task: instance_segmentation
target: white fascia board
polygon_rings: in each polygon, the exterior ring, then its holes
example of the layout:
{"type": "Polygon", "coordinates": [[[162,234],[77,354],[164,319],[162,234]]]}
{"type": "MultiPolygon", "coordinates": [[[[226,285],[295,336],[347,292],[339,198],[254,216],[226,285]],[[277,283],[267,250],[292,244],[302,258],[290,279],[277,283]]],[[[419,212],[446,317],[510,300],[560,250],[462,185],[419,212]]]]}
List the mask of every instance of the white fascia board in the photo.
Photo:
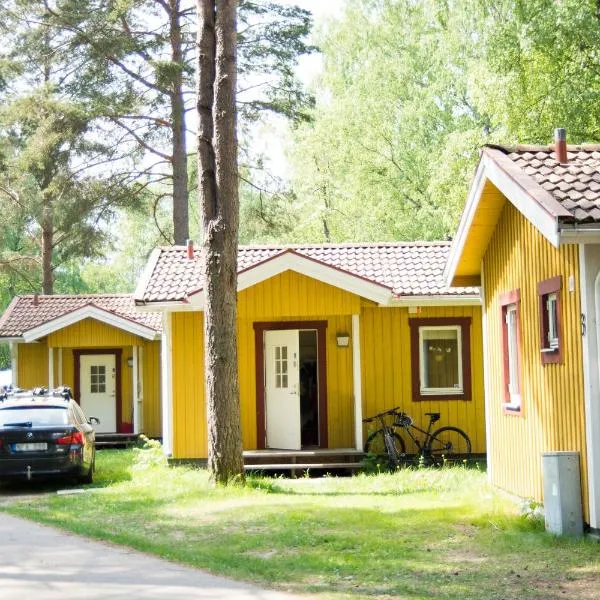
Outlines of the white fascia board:
{"type": "Polygon", "coordinates": [[[158,312],[162,313],[171,312],[179,312],[199,310],[189,302],[185,301],[167,301],[165,302],[149,302],[141,304],[137,303],[135,306],[136,312],[158,312]]]}
{"type": "Polygon", "coordinates": [[[482,156],[479,162],[467,199],[459,225],[451,246],[447,264],[444,270],[444,278],[446,285],[450,286],[458,265],[459,260],[462,255],[469,231],[475,215],[486,180],[485,173],[485,165],[484,156],[482,156]]]}
{"type": "Polygon", "coordinates": [[[63,328],[81,321],[87,318],[92,318],[106,324],[128,332],[148,340],[160,339],[160,334],[151,328],[119,316],[94,306],[86,306],[66,314],[27,331],[23,335],[24,342],[31,342],[63,328]]]}
{"type": "Polygon", "coordinates": [[[293,252],[286,252],[238,274],[238,292],[288,270],[304,275],[378,303],[387,303],[392,296],[392,291],[387,287],[364,279],[350,273],[305,257],[293,252]]]}
{"type": "Polygon", "coordinates": [[[482,304],[481,296],[477,295],[465,295],[461,296],[447,295],[439,295],[437,296],[414,296],[393,298],[386,306],[477,306],[482,304]]]}
{"type": "Polygon", "coordinates": [[[573,226],[564,226],[559,229],[559,245],[576,244],[596,244],[600,243],[600,230],[597,226],[593,228],[589,228],[573,226]]]}
{"type": "Polygon", "coordinates": [[[152,251],[144,268],[134,292],[134,301],[142,301],[146,289],[151,278],[161,253],[161,248],[154,248],[152,251]]]}
{"type": "MultiPolygon", "coordinates": [[[[531,196],[526,190],[513,179],[491,158],[484,154],[482,160],[485,170],[485,175],[502,193],[532,224],[554,247],[559,248],[559,238],[558,227],[556,218],[544,209],[536,199],[531,196]]],[[[539,188],[544,192],[543,188],[539,188]]]]}
{"type": "Polygon", "coordinates": [[[23,337],[21,336],[16,336],[12,337],[0,337],[0,343],[18,343],[23,342],[25,341],[23,337]]]}

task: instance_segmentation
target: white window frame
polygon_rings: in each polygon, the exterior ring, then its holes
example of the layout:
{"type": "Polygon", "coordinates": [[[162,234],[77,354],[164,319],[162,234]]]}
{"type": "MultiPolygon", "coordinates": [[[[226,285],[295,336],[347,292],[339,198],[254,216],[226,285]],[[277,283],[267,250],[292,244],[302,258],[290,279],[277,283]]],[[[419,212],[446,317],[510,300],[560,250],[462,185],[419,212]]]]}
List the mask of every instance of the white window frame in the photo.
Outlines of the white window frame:
{"type": "Polygon", "coordinates": [[[462,325],[423,325],[419,327],[419,363],[420,385],[420,394],[425,396],[430,395],[460,395],[464,393],[463,370],[462,328],[462,325]],[[457,341],[458,359],[457,367],[458,371],[458,386],[449,388],[425,387],[425,373],[424,340],[424,333],[427,331],[448,331],[450,330],[456,332],[457,341]]]}
{"type": "Polygon", "coordinates": [[[506,408],[514,410],[520,410],[521,406],[521,391],[520,387],[521,383],[520,376],[519,351],[519,342],[518,338],[519,334],[519,308],[517,303],[505,304],[505,321],[507,340],[508,382],[509,403],[505,404],[506,408]]]}
{"type": "Polygon", "coordinates": [[[547,312],[548,325],[547,332],[547,347],[554,350],[559,347],[558,313],[558,296],[557,292],[553,292],[546,295],[546,303],[545,307],[547,312]]]}

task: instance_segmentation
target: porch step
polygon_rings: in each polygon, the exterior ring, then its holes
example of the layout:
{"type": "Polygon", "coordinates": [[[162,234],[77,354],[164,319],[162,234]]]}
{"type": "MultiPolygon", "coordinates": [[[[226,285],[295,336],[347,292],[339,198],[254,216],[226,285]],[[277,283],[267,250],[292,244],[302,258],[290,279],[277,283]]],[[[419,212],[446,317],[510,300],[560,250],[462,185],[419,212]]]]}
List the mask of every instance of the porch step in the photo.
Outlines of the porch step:
{"type": "Polygon", "coordinates": [[[285,471],[317,469],[322,470],[347,469],[356,470],[364,466],[359,462],[329,462],[325,463],[279,463],[257,464],[247,464],[243,466],[246,471],[279,470],[285,471]]]}
{"type": "Polygon", "coordinates": [[[360,461],[365,453],[361,451],[349,448],[343,449],[317,449],[295,450],[284,450],[272,449],[243,451],[244,467],[245,471],[289,471],[293,477],[297,471],[323,471],[327,472],[337,470],[356,471],[363,466],[360,461]]]}
{"type": "Polygon", "coordinates": [[[130,433],[96,433],[96,449],[123,449],[132,447],[137,444],[139,435],[130,433]]]}

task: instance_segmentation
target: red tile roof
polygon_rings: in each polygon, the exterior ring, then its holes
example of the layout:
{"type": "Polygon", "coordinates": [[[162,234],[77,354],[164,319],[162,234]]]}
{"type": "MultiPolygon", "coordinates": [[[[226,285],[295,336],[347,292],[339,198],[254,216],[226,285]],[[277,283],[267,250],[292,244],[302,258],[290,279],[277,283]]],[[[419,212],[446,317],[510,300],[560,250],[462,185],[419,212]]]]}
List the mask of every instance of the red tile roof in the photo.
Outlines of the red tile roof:
{"type": "MultiPolygon", "coordinates": [[[[240,247],[238,253],[238,273],[247,270],[290,250],[300,255],[377,284],[390,288],[395,296],[422,296],[451,295],[455,296],[478,294],[478,288],[449,288],[444,285],[442,277],[450,246],[448,242],[398,242],[396,243],[247,246],[240,247]]],[[[137,303],[183,301],[190,294],[202,288],[201,255],[197,250],[193,259],[188,259],[185,247],[161,247],[148,267],[149,271],[136,292],[137,303]]]]}
{"type": "Polygon", "coordinates": [[[518,167],[558,201],[570,214],[572,218],[561,217],[561,221],[580,223],[600,223],[600,145],[567,145],[568,164],[561,164],[556,159],[553,145],[549,146],[518,146],[514,147],[490,146],[504,152],[513,162],[518,167]]]}
{"type": "Polygon", "coordinates": [[[162,328],[162,316],[158,313],[144,312],[137,312],[132,294],[120,294],[106,295],[55,295],[49,296],[41,295],[37,296],[37,305],[33,295],[21,296],[16,297],[0,319],[0,338],[15,337],[21,337],[23,333],[69,313],[87,306],[94,306],[159,332],[162,328]]]}

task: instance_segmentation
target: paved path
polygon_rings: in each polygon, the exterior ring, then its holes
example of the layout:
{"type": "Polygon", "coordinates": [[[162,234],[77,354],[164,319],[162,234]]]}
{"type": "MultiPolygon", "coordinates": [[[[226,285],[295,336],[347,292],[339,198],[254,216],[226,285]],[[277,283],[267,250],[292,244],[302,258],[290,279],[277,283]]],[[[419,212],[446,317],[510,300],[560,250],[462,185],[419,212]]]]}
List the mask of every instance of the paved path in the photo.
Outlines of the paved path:
{"type": "Polygon", "coordinates": [[[216,599],[243,600],[292,600],[300,597],[282,593],[266,591],[179,565],[131,550],[90,540],[0,513],[0,600],[57,600],[80,599],[90,600],[121,599],[125,600],[216,599]]]}

